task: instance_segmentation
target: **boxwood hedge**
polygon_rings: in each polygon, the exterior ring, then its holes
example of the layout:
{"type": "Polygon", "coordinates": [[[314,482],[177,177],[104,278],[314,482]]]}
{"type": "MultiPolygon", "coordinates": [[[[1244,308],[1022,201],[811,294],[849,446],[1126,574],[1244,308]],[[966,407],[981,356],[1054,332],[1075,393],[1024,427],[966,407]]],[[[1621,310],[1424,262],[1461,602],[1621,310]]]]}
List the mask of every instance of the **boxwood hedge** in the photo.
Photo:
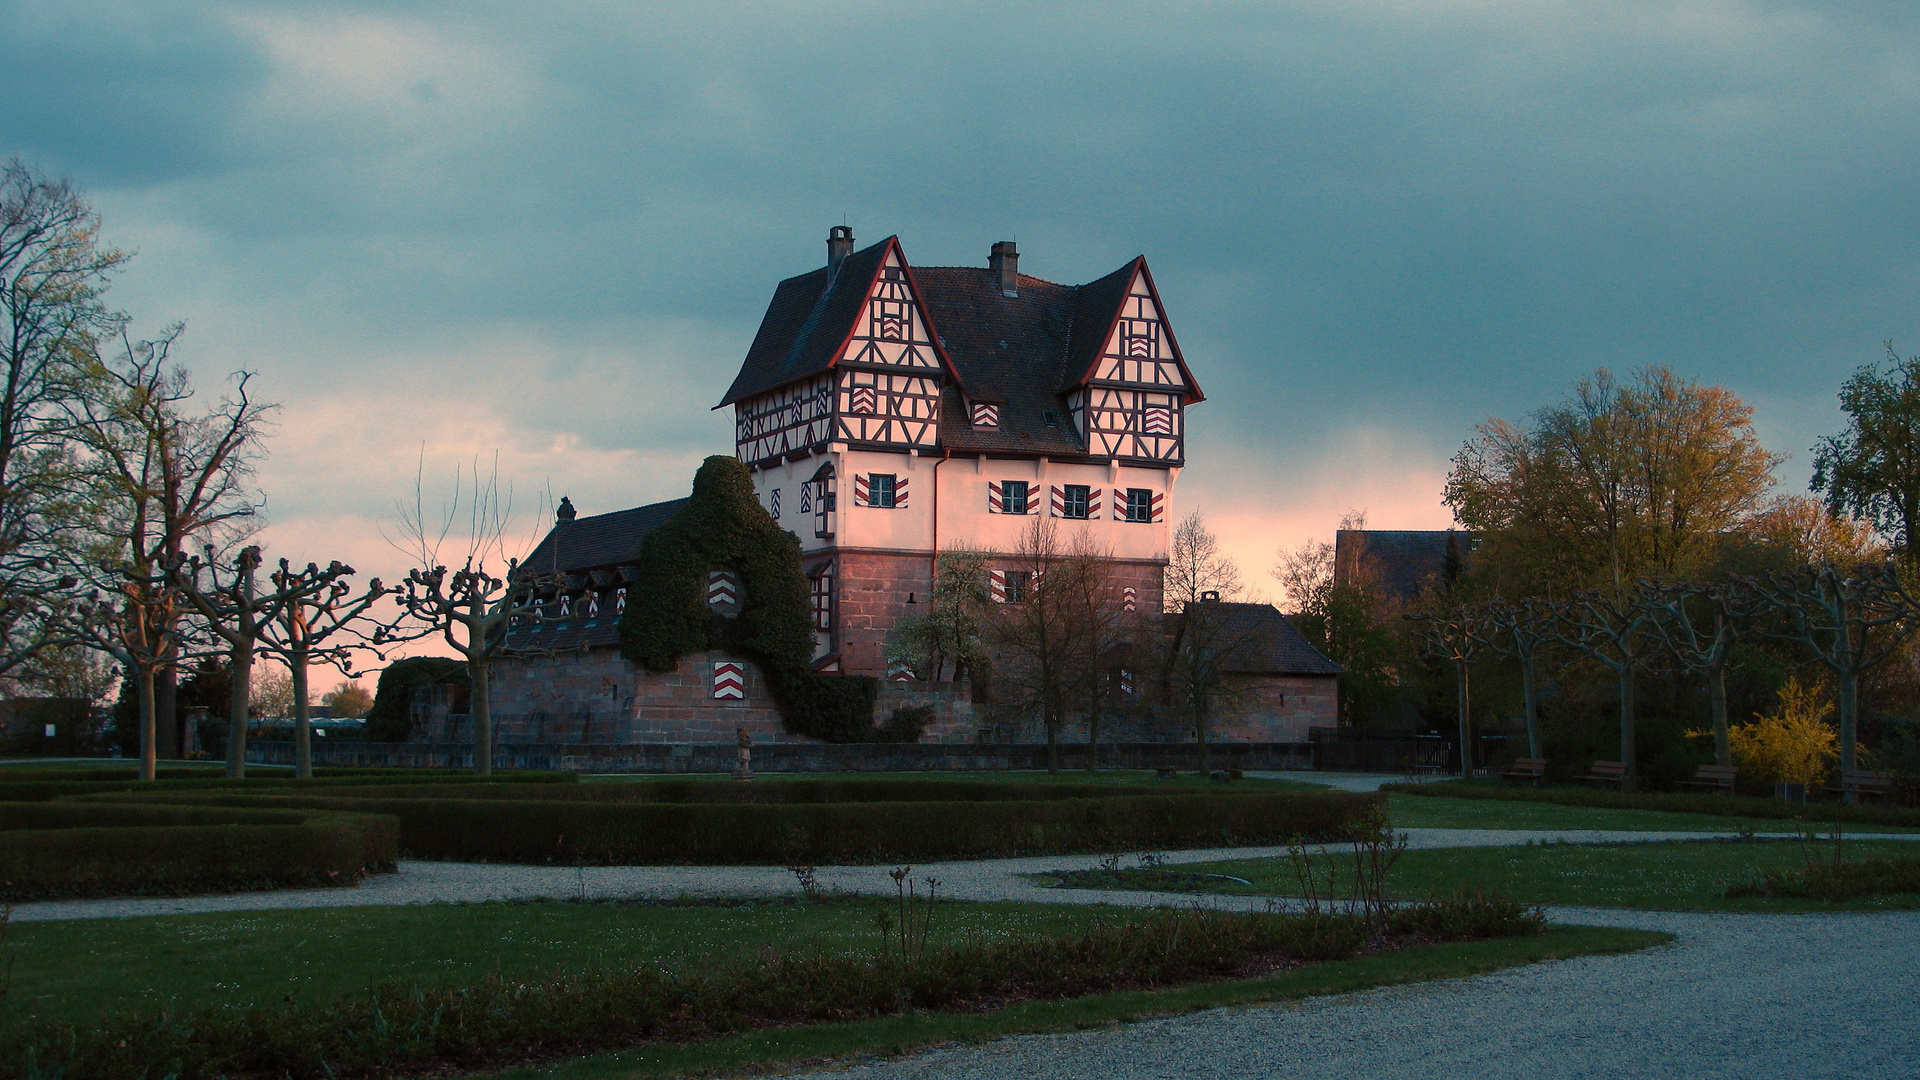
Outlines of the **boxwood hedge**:
{"type": "Polygon", "coordinates": [[[1457,780],[1425,783],[1384,785],[1382,791],[1420,796],[1551,803],[1561,805],[1618,809],[1633,809],[1720,816],[1824,822],[1841,821],[1852,823],[1920,827],[1920,810],[1876,804],[1846,805],[1831,801],[1796,803],[1740,795],[1640,792],[1551,787],[1543,788],[1504,786],[1482,782],[1457,780]]]}
{"type": "Polygon", "coordinates": [[[393,870],[397,853],[399,821],[389,816],[289,808],[231,808],[55,802],[0,803],[0,900],[17,901],[120,895],[170,895],[354,883],[366,874],[393,870]]]}
{"type": "MultiPolygon", "coordinates": [[[[309,780],[298,780],[289,775],[269,775],[230,779],[216,773],[181,769],[160,771],[154,781],[139,781],[130,773],[106,776],[98,779],[84,775],[85,770],[39,771],[20,777],[10,771],[0,771],[0,801],[40,801],[101,792],[124,791],[161,792],[238,789],[281,789],[298,790],[392,784],[398,781],[409,785],[456,784],[472,783],[473,775],[467,771],[395,770],[342,771],[320,774],[309,780]]],[[[579,779],[576,773],[555,771],[523,771],[491,774],[494,782],[505,784],[571,784],[579,779]]]]}
{"type": "Polygon", "coordinates": [[[1085,788],[982,784],[979,788],[1007,788],[1000,798],[950,782],[926,783],[916,798],[825,801],[778,801],[778,795],[807,796],[815,784],[755,785],[770,796],[752,802],[646,799],[647,793],[670,794],[671,784],[572,789],[579,797],[553,797],[552,789],[536,789],[540,798],[523,798],[482,786],[402,794],[392,790],[314,794],[221,793],[109,795],[96,799],[174,801],[227,807],[280,807],[389,814],[399,819],[401,852],[416,858],[544,864],[808,864],[914,862],[1050,854],[1280,844],[1292,838],[1336,840],[1381,797],[1373,794],[1276,792],[1171,794],[1123,792],[1089,795],[1085,788]]]}

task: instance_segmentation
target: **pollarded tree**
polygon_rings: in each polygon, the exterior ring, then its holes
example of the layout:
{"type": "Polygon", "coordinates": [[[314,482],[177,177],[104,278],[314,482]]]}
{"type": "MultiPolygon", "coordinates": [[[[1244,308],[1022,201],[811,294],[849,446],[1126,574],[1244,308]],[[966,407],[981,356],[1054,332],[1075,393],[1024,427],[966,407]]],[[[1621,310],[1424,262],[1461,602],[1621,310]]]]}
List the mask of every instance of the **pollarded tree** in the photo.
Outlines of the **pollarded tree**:
{"type": "Polygon", "coordinates": [[[1618,697],[1619,752],[1626,769],[1626,786],[1632,786],[1638,776],[1635,710],[1636,677],[1647,665],[1655,649],[1652,611],[1645,595],[1636,592],[1619,599],[1609,592],[1590,590],[1580,592],[1556,608],[1557,617],[1550,632],[1554,639],[1602,665],[1614,673],[1618,697]]]}
{"type": "Polygon", "coordinates": [[[1920,357],[1900,358],[1888,341],[1886,370],[1872,365],[1860,368],[1842,387],[1839,403],[1850,419],[1847,432],[1822,438],[1816,448],[1812,491],[1823,493],[1834,515],[1869,520],[1890,540],[1909,573],[1920,568],[1920,546],[1916,546],[1915,530],[1920,528],[1920,357]]]}
{"type": "MultiPolygon", "coordinates": [[[[356,573],[353,568],[334,560],[324,570],[313,563],[297,571],[283,558],[271,578],[276,593],[287,598],[277,617],[268,623],[258,642],[261,649],[276,656],[287,666],[292,684],[296,778],[312,776],[311,717],[308,682],[311,664],[319,663],[351,674],[351,655],[361,642],[340,642],[340,637],[385,637],[367,614],[374,604],[394,591],[375,578],[357,593],[348,579],[356,573]]],[[[338,695],[351,686],[366,700],[359,712],[371,706],[371,699],[358,684],[342,683],[338,695]]]]}
{"type": "Polygon", "coordinates": [[[1685,670],[1702,676],[1706,681],[1717,765],[1733,765],[1729,736],[1725,672],[1740,620],[1750,606],[1750,593],[1736,584],[1677,583],[1661,586],[1649,585],[1646,591],[1651,628],[1663,647],[1685,670]]]}
{"type": "Polygon", "coordinates": [[[1488,651],[1487,636],[1492,626],[1485,611],[1473,607],[1461,606],[1446,611],[1413,613],[1406,616],[1415,626],[1423,651],[1432,657],[1446,661],[1453,666],[1456,678],[1458,731],[1461,759],[1461,776],[1472,777],[1470,672],[1473,661],[1488,651]]]}
{"type": "Polygon", "coordinates": [[[1862,675],[1900,654],[1900,642],[1920,626],[1920,608],[1892,563],[1883,562],[1844,567],[1829,563],[1747,579],[1740,584],[1754,597],[1755,623],[1766,635],[1803,644],[1835,676],[1839,708],[1841,767],[1845,770],[1856,769],[1859,711],[1859,685],[1862,675]]]}
{"type": "Polygon", "coordinates": [[[1536,661],[1552,639],[1552,627],[1557,616],[1552,606],[1538,599],[1529,598],[1516,602],[1496,600],[1480,609],[1484,620],[1482,633],[1485,644],[1495,654],[1515,661],[1521,669],[1523,710],[1530,757],[1540,759],[1543,755],[1539,725],[1536,661]]]}

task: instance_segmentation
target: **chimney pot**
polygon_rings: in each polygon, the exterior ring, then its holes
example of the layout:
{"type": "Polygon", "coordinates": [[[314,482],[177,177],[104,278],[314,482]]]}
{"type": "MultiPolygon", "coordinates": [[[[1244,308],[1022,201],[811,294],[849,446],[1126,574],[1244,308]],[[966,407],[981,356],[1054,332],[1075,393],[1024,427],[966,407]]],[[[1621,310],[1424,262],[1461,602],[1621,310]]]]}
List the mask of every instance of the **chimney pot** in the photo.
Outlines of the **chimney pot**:
{"type": "Polygon", "coordinates": [[[827,242],[828,250],[827,267],[831,275],[852,251],[854,239],[850,226],[831,226],[827,242]]]}
{"type": "Polygon", "coordinates": [[[1018,297],[1017,280],[1018,254],[1015,241],[1000,241],[992,246],[989,259],[989,269],[1004,297],[1018,297]]]}

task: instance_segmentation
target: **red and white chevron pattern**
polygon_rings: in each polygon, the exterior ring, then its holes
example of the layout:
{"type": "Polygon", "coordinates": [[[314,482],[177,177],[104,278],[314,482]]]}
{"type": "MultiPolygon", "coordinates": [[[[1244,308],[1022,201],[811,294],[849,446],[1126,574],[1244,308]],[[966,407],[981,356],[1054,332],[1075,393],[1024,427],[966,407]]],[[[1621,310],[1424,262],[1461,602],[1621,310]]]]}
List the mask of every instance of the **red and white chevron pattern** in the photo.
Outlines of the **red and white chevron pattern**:
{"type": "Polygon", "coordinates": [[[707,590],[707,603],[714,608],[737,606],[739,602],[739,584],[737,575],[732,571],[718,570],[709,572],[707,590]]]}
{"type": "Polygon", "coordinates": [[[917,677],[911,665],[903,661],[896,660],[889,662],[887,675],[888,681],[905,682],[912,682],[917,677]]]}
{"type": "Polygon", "coordinates": [[[904,509],[908,507],[909,489],[909,477],[900,475],[895,478],[895,496],[894,509],[904,509]]]}
{"type": "Polygon", "coordinates": [[[854,505],[859,506],[869,506],[869,483],[868,474],[857,474],[853,476],[854,484],[854,505]]]}
{"type": "Polygon", "coordinates": [[[713,663],[712,697],[717,700],[744,700],[746,693],[746,676],[744,664],[734,661],[718,661],[713,663]]]}
{"type": "Polygon", "coordinates": [[[971,413],[971,424],[976,427],[997,427],[999,423],[999,408],[998,404],[973,403],[971,413]]]}
{"type": "Polygon", "coordinates": [[[858,414],[872,414],[877,412],[877,391],[875,387],[869,386],[860,386],[852,389],[850,396],[850,412],[858,414]]]}
{"type": "Polygon", "coordinates": [[[1151,406],[1146,408],[1143,423],[1143,433],[1150,435],[1170,436],[1173,432],[1173,414],[1171,408],[1151,406]]]}
{"type": "Polygon", "coordinates": [[[989,570],[990,595],[993,602],[1005,604],[1006,600],[1006,570],[989,570]]]}
{"type": "Polygon", "coordinates": [[[1155,523],[1161,522],[1164,517],[1165,498],[1163,492],[1153,492],[1151,499],[1151,511],[1150,520],[1155,523]]]}
{"type": "Polygon", "coordinates": [[[998,514],[1004,512],[1003,491],[1002,485],[996,481],[989,481],[989,513],[998,514]]]}
{"type": "Polygon", "coordinates": [[[1135,587],[1128,586],[1123,588],[1122,592],[1123,606],[1123,611],[1127,613],[1135,612],[1137,605],[1137,591],[1135,587]]]}
{"type": "Polygon", "coordinates": [[[1053,517],[1066,517],[1064,487],[1060,485],[1052,485],[1051,490],[1051,511],[1053,517]]]}
{"type": "Polygon", "coordinates": [[[616,614],[624,614],[627,602],[627,589],[623,587],[615,592],[615,602],[616,614]]]}

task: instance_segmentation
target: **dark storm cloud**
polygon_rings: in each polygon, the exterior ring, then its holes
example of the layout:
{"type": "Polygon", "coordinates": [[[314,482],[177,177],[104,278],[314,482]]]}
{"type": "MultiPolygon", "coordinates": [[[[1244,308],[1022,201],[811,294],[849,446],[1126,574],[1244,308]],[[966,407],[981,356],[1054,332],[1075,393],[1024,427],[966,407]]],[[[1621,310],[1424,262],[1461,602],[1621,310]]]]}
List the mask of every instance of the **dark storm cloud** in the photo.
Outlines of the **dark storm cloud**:
{"type": "MultiPolygon", "coordinates": [[[[282,376],[289,401],[377,382],[402,384],[411,401],[481,402],[500,416],[502,437],[540,445],[562,432],[609,454],[726,450],[726,422],[699,412],[725,385],[776,279],[816,265],[825,228],[846,216],[864,241],[898,232],[917,263],[981,263],[990,242],[1018,235],[1026,271],[1081,282],[1146,252],[1210,401],[1194,414],[1193,492],[1285,510],[1288,479],[1340,469],[1342,439],[1370,430],[1381,461],[1436,467],[1486,413],[1515,417],[1561,394],[1575,374],[1659,361],[1763,403],[1762,433],[1797,456],[1833,419],[1831,389],[1885,339],[1920,340],[1920,202],[1910,164],[1920,146],[1920,32],[1907,5],[1732,3],[1608,5],[1407,2],[1399,4],[826,4],[19,5],[0,25],[0,120],[14,149],[78,176],[142,240],[127,294],[208,328],[204,347],[282,376]]],[[[1359,502],[1370,466],[1355,456],[1359,502]]]]}

